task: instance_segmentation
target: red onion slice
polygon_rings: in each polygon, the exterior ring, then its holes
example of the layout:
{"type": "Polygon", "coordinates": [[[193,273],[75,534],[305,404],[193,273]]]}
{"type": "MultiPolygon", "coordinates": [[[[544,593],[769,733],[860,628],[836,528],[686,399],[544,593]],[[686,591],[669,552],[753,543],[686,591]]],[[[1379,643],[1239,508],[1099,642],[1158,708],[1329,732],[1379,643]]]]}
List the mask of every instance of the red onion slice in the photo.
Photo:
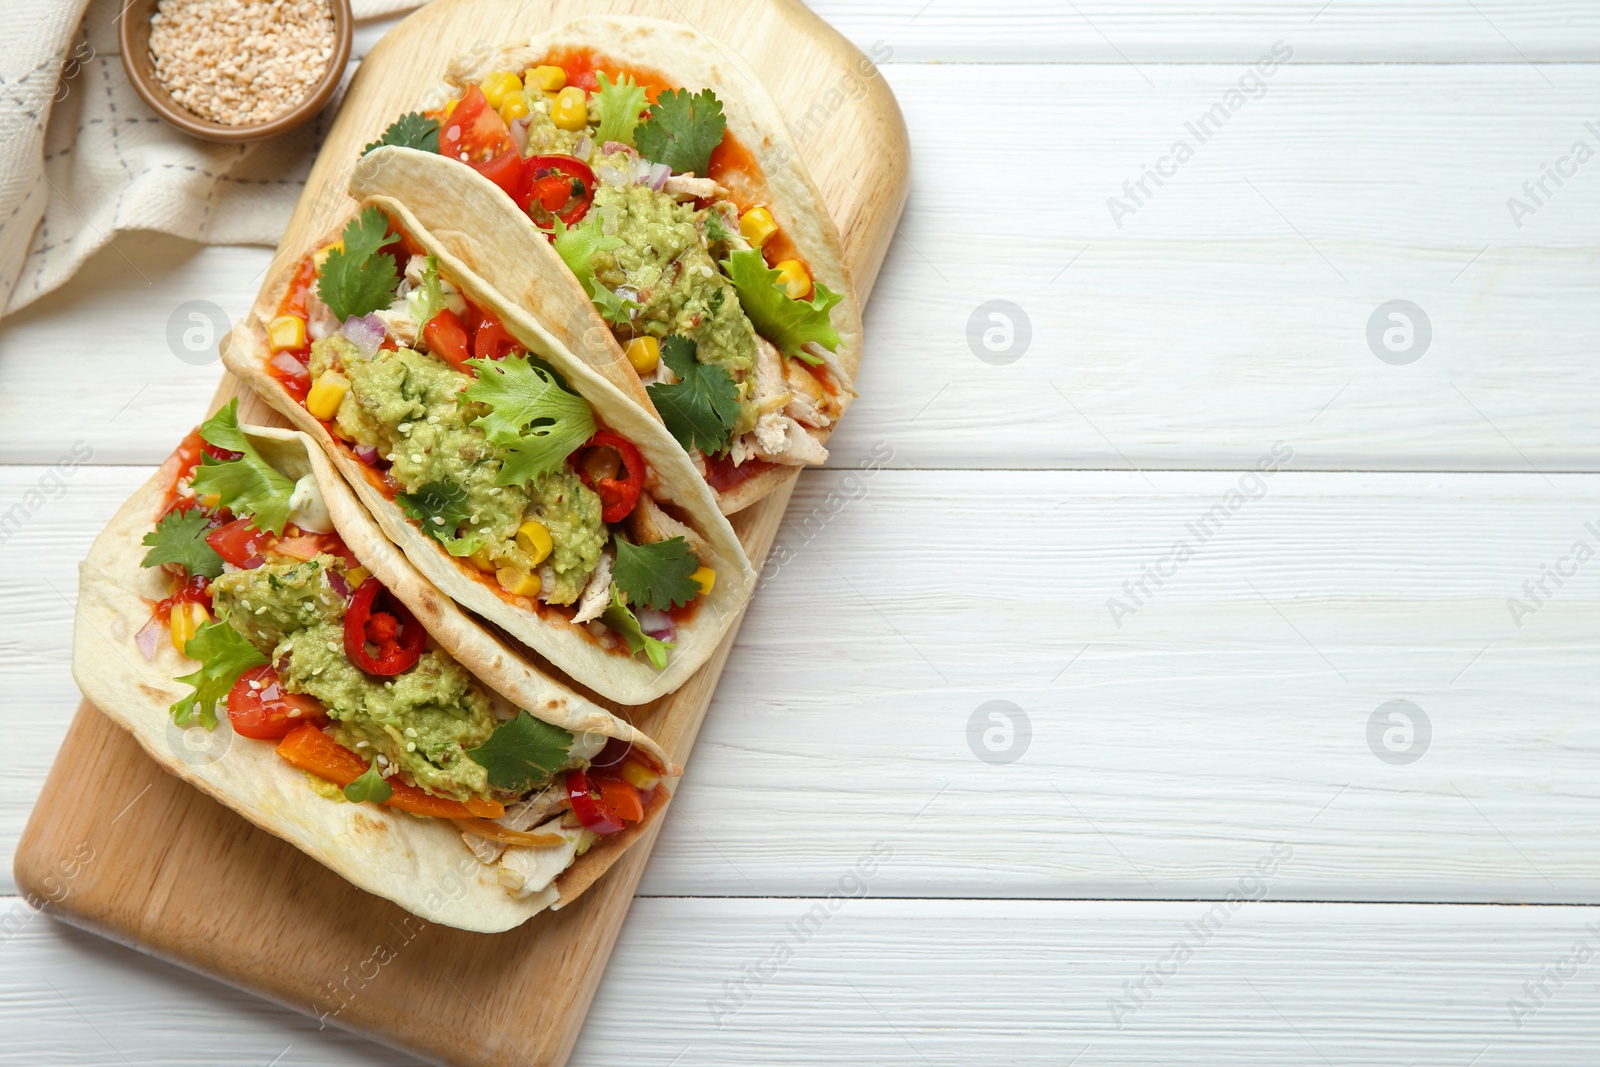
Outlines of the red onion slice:
{"type": "Polygon", "coordinates": [[[158,616],[152,615],[151,619],[138,631],[135,637],[136,646],[148,661],[153,661],[164,632],[169,628],[159,620],[158,616]]]}
{"type": "Polygon", "coordinates": [[[326,574],[328,583],[336,595],[348,601],[353,594],[343,574],[336,570],[328,570],[326,574]]]}
{"type": "Polygon", "coordinates": [[[664,612],[655,609],[641,608],[635,613],[642,631],[649,636],[658,640],[671,640],[675,630],[675,623],[671,616],[664,612]]]}
{"type": "Polygon", "coordinates": [[[588,162],[593,152],[593,143],[586,134],[576,143],[572,152],[573,156],[585,162],[588,162]]]}
{"type": "Polygon", "coordinates": [[[654,191],[661,191],[666,181],[671,175],[671,168],[665,164],[656,163],[650,165],[644,183],[649,185],[654,191]]]}
{"type": "Polygon", "coordinates": [[[378,459],[378,451],[375,445],[357,445],[352,448],[353,453],[359,461],[370,466],[375,465],[378,459]]]}
{"type": "Polygon", "coordinates": [[[524,116],[514,120],[509,127],[509,133],[520,156],[527,152],[528,136],[527,132],[530,119],[530,116],[524,116]]]}
{"type": "Polygon", "coordinates": [[[371,359],[386,335],[386,328],[381,320],[374,313],[361,317],[350,317],[338,332],[354,344],[363,358],[371,359]]]}

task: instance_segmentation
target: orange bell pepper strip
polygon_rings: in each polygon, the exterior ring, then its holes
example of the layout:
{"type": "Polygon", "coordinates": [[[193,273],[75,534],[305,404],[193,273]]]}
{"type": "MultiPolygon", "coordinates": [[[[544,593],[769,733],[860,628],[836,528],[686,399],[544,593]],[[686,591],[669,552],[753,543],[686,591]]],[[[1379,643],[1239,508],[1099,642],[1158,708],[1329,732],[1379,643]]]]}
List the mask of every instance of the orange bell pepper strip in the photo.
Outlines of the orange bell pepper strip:
{"type": "MultiPolygon", "coordinates": [[[[276,752],[293,765],[343,787],[349,785],[367,771],[367,765],[358,754],[339,744],[315,725],[308,723],[295,728],[277,745],[276,752]]],[[[394,778],[388,778],[392,794],[384,804],[413,814],[450,819],[472,817],[493,819],[504,815],[504,805],[487,798],[471,798],[466,803],[433,795],[394,778]]]]}
{"type": "Polygon", "coordinates": [[[600,792],[602,800],[620,817],[627,822],[638,822],[643,818],[644,812],[639,792],[635,787],[625,781],[595,776],[592,780],[600,792]]]}

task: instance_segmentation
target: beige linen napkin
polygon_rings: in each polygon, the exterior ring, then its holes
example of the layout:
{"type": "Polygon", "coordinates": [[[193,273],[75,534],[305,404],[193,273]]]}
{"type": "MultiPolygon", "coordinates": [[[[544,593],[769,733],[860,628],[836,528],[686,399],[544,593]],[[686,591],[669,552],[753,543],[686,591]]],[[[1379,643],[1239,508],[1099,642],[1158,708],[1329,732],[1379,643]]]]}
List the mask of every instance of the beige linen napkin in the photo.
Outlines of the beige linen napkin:
{"type": "MultiPolygon", "coordinates": [[[[281,137],[244,146],[214,145],[185,136],[157,117],[135,94],[120,65],[116,24],[126,0],[0,0],[0,207],[0,304],[8,314],[66,282],[89,256],[128,230],[156,230],[208,244],[277,244],[343,90],[313,122],[281,137]]],[[[417,7],[416,0],[353,0],[358,20],[417,7]]]]}

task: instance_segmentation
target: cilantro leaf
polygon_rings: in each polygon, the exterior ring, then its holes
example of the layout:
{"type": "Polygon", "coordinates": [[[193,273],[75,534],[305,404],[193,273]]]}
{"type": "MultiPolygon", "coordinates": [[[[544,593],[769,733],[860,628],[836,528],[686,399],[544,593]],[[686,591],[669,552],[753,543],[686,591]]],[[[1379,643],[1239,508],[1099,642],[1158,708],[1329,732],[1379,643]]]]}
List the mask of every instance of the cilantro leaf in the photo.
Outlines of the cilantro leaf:
{"type": "Polygon", "coordinates": [[[343,248],[336,248],[327,256],[318,279],[318,296],[341,322],[353,316],[359,317],[389,306],[400,280],[393,255],[376,254],[390,239],[387,215],[377,206],[367,206],[345,226],[342,235],[343,248]]]}
{"type": "Polygon", "coordinates": [[[223,621],[202,625],[186,643],[183,654],[202,663],[200,669],[175,679],[196,688],[194,692],[169,707],[176,725],[187,726],[198,713],[201,725],[208,730],[216,726],[216,703],[227,695],[242,673],[251,668],[267,664],[267,658],[239,632],[223,621]]]}
{"type": "Polygon", "coordinates": [[[616,554],[613,569],[613,581],[631,603],[639,603],[651,609],[661,610],[686,604],[700,594],[701,586],[692,576],[700,565],[684,537],[678,536],[662,541],[637,545],[618,535],[614,537],[616,554]]]}
{"type": "Polygon", "coordinates": [[[238,516],[251,518],[257,528],[280,535],[291,511],[290,501],[295,483],[266,462],[239,427],[236,398],[200,426],[199,431],[205,442],[242,455],[237,459],[220,463],[207,455],[195,471],[192,484],[197,494],[217,493],[222,505],[238,516]]]}
{"type": "Polygon", "coordinates": [[[436,256],[427,255],[421,284],[407,294],[406,299],[407,310],[415,324],[421,329],[446,307],[436,256]]]}
{"type": "Polygon", "coordinates": [[[485,538],[481,531],[472,531],[464,536],[456,536],[461,523],[468,519],[472,510],[468,496],[460,486],[446,479],[420,485],[415,493],[397,492],[395,499],[407,515],[417,521],[423,531],[441,543],[450,554],[458,557],[471,555],[484,546],[485,538]]]}
{"type": "Polygon", "coordinates": [[[402,116],[387,128],[380,138],[364,147],[361,154],[365,155],[379,147],[392,145],[411,148],[434,153],[439,152],[439,122],[419,112],[414,112],[402,116]]]}
{"type": "Polygon", "coordinates": [[[669,430],[685,449],[698,448],[706,452],[725,451],[739,413],[737,387],[724,367],[714,364],[699,364],[695,358],[696,342],[678,335],[672,335],[661,341],[661,358],[680,380],[673,384],[655,383],[647,386],[647,393],[669,430]]]}
{"type": "Polygon", "coordinates": [[[646,90],[637,84],[632,76],[623,74],[614,85],[603,72],[596,74],[599,87],[597,102],[600,121],[592,140],[603,146],[608,140],[632,145],[634,132],[647,103],[646,90]]]}
{"type": "Polygon", "coordinates": [[[707,176],[711,153],[722,141],[726,126],[721,103],[711,89],[705,89],[695,95],[686,90],[673,90],[660,93],[648,116],[634,133],[634,144],[645,158],[668,165],[673,172],[707,176]]]}
{"type": "Polygon", "coordinates": [[[347,800],[359,803],[368,801],[381,804],[389,799],[393,793],[393,789],[380,773],[376,762],[370,764],[365,772],[342,789],[347,800]]]}
{"type": "Polygon", "coordinates": [[[633,612],[628,605],[617,585],[613,583],[611,590],[611,601],[601,617],[604,623],[624,638],[632,654],[636,655],[643,651],[656,670],[664,670],[667,664],[667,651],[675,647],[674,643],[661,641],[644,634],[633,612]]]}
{"type": "Polygon", "coordinates": [[[201,575],[213,579],[222,573],[222,557],[204,540],[210,529],[209,518],[197,511],[171,511],[161,519],[154,530],[144,535],[141,543],[152,548],[142,559],[142,566],[149,567],[172,563],[182,566],[189,576],[201,575]]]}
{"type": "Polygon", "coordinates": [[[502,485],[523,484],[544,473],[562,469],[568,456],[596,433],[596,423],[589,402],[563,388],[554,371],[521,355],[497,361],[471,360],[478,377],[463,393],[466,399],[488,405],[489,413],[474,420],[490,441],[506,453],[496,483],[502,485]]]}
{"type": "Polygon", "coordinates": [[[831,291],[817,281],[811,301],[794,300],[788,296],[776,269],[767,267],[760,251],[751,249],[732,252],[722,265],[738,294],[745,311],[757,331],[789,357],[796,357],[814,365],[822,360],[803,351],[801,346],[814,341],[831,351],[836,351],[841,338],[830,322],[829,311],[842,300],[842,295],[831,291]]]}
{"type": "Polygon", "coordinates": [[[489,739],[479,746],[467,750],[467,755],[486,769],[489,783],[497,789],[520,791],[549,777],[566,763],[574,738],[571,732],[533,717],[527,710],[521,710],[516,718],[498,724],[489,739]]]}

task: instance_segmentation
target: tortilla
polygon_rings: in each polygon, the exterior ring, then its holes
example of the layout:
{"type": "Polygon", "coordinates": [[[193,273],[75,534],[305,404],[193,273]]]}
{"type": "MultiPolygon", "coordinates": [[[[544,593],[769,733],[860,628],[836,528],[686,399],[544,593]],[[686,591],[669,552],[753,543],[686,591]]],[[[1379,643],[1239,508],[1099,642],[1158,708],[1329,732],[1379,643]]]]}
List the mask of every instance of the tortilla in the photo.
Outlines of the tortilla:
{"type": "Polygon", "coordinates": [[[675,690],[712,655],[740,613],[757,577],[737,538],[686,454],[661,423],[624,397],[612,383],[571,352],[527,311],[509,302],[416,221],[415,215],[395,199],[374,195],[362,206],[377,206],[438,260],[440,269],[472,302],[494,313],[517,341],[557,370],[609,428],[633,442],[647,462],[646,491],[657,500],[671,503],[685,516],[711,554],[701,560],[717,572],[714,588],[700,598],[694,614],[677,627],[669,662],[663,671],[629,654],[624,644],[608,650],[582,625],[572,623],[563,614],[501,591],[468,561],[451,556],[392,500],[380,473],[363,463],[270,374],[266,324],[274,317],[298,264],[288,261],[270,278],[251,314],[234,328],[221,347],[225,366],[319,444],[384,531],[423,575],[457,602],[501,628],[599,695],[630,705],[645,703],[675,690]]]}
{"type": "MultiPolygon", "coordinates": [[[[591,50],[605,68],[652,72],[657,83],[688,89],[711,88],[722,102],[728,133],[748,151],[760,173],[719,177],[740,206],[766,205],[817,281],[843,296],[831,314],[841,345],[826,361],[838,384],[841,409],[848,406],[859,367],[862,330],[860,306],[844,262],[842,241],[780,113],[753,70],[726,47],[682,24],[646,18],[596,16],[581,18],[532,38],[528,44],[487,53],[481,48],[452,62],[444,80],[452,92],[492,71],[522,71],[566,50],[591,50]]],[[[514,304],[530,311],[635,403],[652,412],[655,407],[604,319],[533,221],[485,176],[438,154],[390,146],[366,154],[354,169],[350,189],[357,198],[384,194],[405,203],[438,240],[514,304]]],[[[762,498],[794,477],[800,465],[779,465],[714,494],[723,514],[732,514],[762,498]]],[[[828,428],[804,428],[820,445],[830,436],[837,417],[828,428]]]]}
{"type": "MultiPolygon", "coordinates": [[[[376,804],[333,801],[313,791],[313,779],[274,753],[274,743],[236,736],[223,716],[200,750],[172,720],[168,707],[191,690],[175,678],[195,668],[163,635],[153,659],[146,659],[133,638],[151,617],[151,603],[167,595],[169,579],[160,568],[143,568],[141,537],[152,529],[164,505],[166,474],[159,471],[120,508],[81,565],[72,661],[74,677],[87,699],[127,730],[157,763],[360,887],[432,922],[483,933],[514,928],[542,910],[566,905],[609,868],[666,806],[659,798],[641,821],[596,843],[543,891],[518,901],[498,881],[497,868],[475,860],[454,824],[442,818],[422,818],[376,804]]],[[[332,522],[352,553],[416,616],[434,640],[489,688],[530,713],[569,732],[618,738],[637,746],[674,774],[679,773],[657,743],[624,721],[533,669],[424,579],[391,544],[307,435],[288,430],[245,427],[265,459],[293,479],[313,472],[332,522]]]]}

